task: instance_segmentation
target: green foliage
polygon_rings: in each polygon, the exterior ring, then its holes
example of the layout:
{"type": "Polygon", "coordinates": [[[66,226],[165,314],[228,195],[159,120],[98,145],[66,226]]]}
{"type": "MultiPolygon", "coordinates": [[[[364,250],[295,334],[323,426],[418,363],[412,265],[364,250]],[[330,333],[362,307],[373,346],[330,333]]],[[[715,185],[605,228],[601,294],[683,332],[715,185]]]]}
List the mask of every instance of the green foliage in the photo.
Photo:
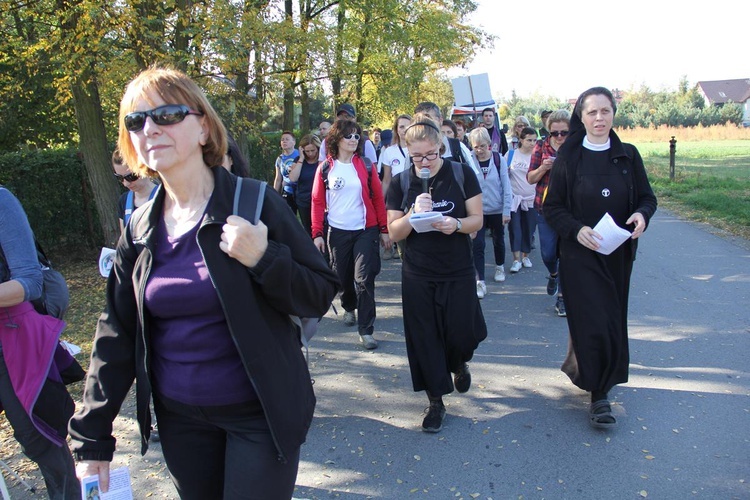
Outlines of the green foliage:
{"type": "Polygon", "coordinates": [[[546,110],[569,109],[573,108],[565,102],[549,96],[543,96],[539,93],[535,93],[526,98],[519,98],[514,91],[510,99],[500,108],[499,117],[503,123],[507,123],[511,128],[517,116],[525,116],[530,122],[532,127],[538,129],[542,127],[541,117],[540,115],[542,111],[546,110]]]}
{"type": "Polygon", "coordinates": [[[97,217],[92,201],[92,195],[82,162],[75,150],[65,149],[49,149],[38,151],[28,151],[0,154],[0,184],[4,185],[16,195],[23,205],[35,234],[45,248],[58,249],[65,247],[82,248],[89,248],[101,239],[97,217]]]}
{"type": "Polygon", "coordinates": [[[675,169],[676,177],[674,181],[669,180],[669,147],[662,144],[640,142],[637,146],[644,159],[652,186],[659,199],[677,205],[681,214],[697,219],[710,221],[747,237],[750,232],[750,143],[746,141],[707,141],[678,143],[676,154],[675,169]]]}

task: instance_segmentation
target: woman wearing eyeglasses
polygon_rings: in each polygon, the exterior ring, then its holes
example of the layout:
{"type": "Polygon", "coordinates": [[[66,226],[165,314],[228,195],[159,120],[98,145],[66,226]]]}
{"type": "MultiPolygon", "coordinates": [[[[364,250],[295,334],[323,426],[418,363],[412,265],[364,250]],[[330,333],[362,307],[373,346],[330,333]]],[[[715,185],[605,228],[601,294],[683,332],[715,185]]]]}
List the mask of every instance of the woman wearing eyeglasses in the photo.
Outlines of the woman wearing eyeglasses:
{"type": "Polygon", "coordinates": [[[550,114],[545,125],[550,134],[546,139],[538,141],[532,153],[527,178],[529,184],[536,184],[535,190],[534,207],[536,211],[537,226],[539,231],[540,251],[543,262],[549,272],[546,289],[547,294],[551,296],[557,295],[555,310],[558,316],[565,317],[566,311],[563,296],[562,281],[559,277],[558,272],[559,263],[557,251],[557,233],[546,223],[542,207],[549,183],[550,173],[556,160],[558,150],[564,143],[569,133],[570,127],[570,111],[560,109],[550,114]]]}
{"type": "Polygon", "coordinates": [[[422,423],[422,431],[433,433],[441,431],[445,408],[442,397],[455,389],[461,393],[467,392],[471,384],[471,377],[467,363],[473,356],[474,351],[487,334],[485,321],[475,291],[475,275],[470,234],[479,230],[483,223],[481,187],[472,168],[441,157],[442,136],[438,123],[422,113],[414,115],[413,124],[406,130],[406,140],[413,167],[397,175],[391,184],[387,196],[389,230],[393,241],[407,241],[402,266],[402,305],[407,352],[414,392],[425,391],[430,403],[422,423]],[[433,231],[416,233],[410,222],[411,215],[438,211],[442,215],[441,220],[432,224],[433,231]],[[419,172],[424,169],[428,170],[427,192],[423,192],[423,181],[419,172]],[[402,187],[401,176],[409,176],[407,193],[402,187]]]}
{"type": "Polygon", "coordinates": [[[332,267],[338,276],[342,288],[341,303],[344,312],[343,321],[348,326],[358,325],[359,340],[367,350],[377,349],[377,342],[373,336],[376,315],[375,298],[375,279],[381,268],[378,244],[390,249],[383,193],[377,170],[374,164],[367,167],[361,155],[364,139],[356,122],[345,119],[338,119],[331,128],[326,139],[328,146],[327,157],[318,167],[313,185],[312,200],[312,234],[315,245],[321,253],[328,250],[332,267]],[[328,233],[324,235],[324,222],[327,222],[328,233]]]}
{"type": "Polygon", "coordinates": [[[118,213],[120,221],[120,228],[121,232],[129,220],[134,210],[151,199],[159,186],[148,177],[142,178],[130,171],[128,167],[124,164],[121,156],[118,150],[114,150],[112,157],[112,166],[115,178],[129,190],[122,194],[118,203],[118,213]]]}
{"type": "Polygon", "coordinates": [[[107,290],[107,306],[98,323],[81,410],[71,419],[70,430],[79,464],[79,476],[98,474],[102,491],[109,487],[109,465],[116,447],[111,424],[135,379],[142,453],[147,450],[150,427],[150,403],[153,399],[165,461],[181,499],[240,498],[251,492],[258,498],[290,498],[294,488],[300,449],[312,419],[315,398],[297,330],[289,316],[318,317],[325,314],[336,291],[337,280],[279,194],[268,188],[257,225],[232,213],[237,178],[220,166],[227,151],[226,129],[201,90],[186,75],[175,70],[152,68],[143,72],[130,83],[121,102],[118,147],[127,165],[141,176],[159,177],[163,183],[156,196],[135,213],[119,243],[107,290]]]}
{"type": "Polygon", "coordinates": [[[576,386],[590,392],[589,423],[596,428],[610,428],[616,425],[608,394],[614,386],[628,381],[629,354],[627,321],[630,278],[639,240],[656,210],[657,202],[649,183],[642,159],[634,146],[622,143],[612,128],[617,106],[612,93],[604,87],[594,87],[582,93],[577,101],[571,124],[572,133],[560,150],[558,159],[551,173],[548,195],[544,203],[544,213],[549,224],[560,236],[560,266],[568,304],[569,348],[562,369],[576,386]],[[605,214],[609,214],[618,226],[632,232],[632,236],[609,254],[599,254],[601,235],[592,229],[605,214]]]}

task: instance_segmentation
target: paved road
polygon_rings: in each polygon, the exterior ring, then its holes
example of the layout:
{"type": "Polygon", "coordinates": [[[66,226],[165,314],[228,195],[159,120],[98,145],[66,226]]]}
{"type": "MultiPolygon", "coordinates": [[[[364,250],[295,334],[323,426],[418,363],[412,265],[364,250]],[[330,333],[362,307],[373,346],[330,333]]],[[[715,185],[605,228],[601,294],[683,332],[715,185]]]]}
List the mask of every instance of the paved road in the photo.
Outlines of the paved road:
{"type": "MultiPolygon", "coordinates": [[[[630,382],[612,390],[619,427],[612,431],[595,431],[586,423],[587,395],[573,386],[559,369],[567,344],[567,324],[553,313],[553,299],[545,295],[545,272],[537,251],[532,252],[533,267],[511,276],[502,284],[488,282],[489,294],[482,302],[490,337],[480,346],[471,365],[474,382],[470,393],[445,397],[448,412],[442,433],[431,435],[419,431],[427,398],[411,391],[400,311],[400,261],[385,262],[377,287],[378,313],[375,336],[381,347],[370,353],[360,347],[356,334],[329,311],[309,352],[318,400],[316,416],[303,451],[295,498],[317,499],[412,498],[448,499],[677,498],[750,498],[750,251],[750,242],[717,237],[698,224],[686,223],[661,210],[642,240],[632,282],[630,312],[631,361],[630,382]]],[[[139,497],[175,497],[156,446],[143,460],[136,453],[132,422],[120,418],[125,454],[116,463],[129,463],[139,497]]]]}

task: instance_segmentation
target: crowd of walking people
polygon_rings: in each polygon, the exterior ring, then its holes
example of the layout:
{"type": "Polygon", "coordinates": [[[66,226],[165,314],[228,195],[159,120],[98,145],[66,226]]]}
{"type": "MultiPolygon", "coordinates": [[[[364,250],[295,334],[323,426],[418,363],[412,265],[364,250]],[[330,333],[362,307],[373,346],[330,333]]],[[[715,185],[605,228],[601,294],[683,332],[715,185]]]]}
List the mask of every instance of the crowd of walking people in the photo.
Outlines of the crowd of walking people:
{"type": "MultiPolygon", "coordinates": [[[[611,127],[618,103],[607,89],[597,86],[581,94],[573,110],[550,111],[538,132],[524,115],[515,118],[509,139],[499,125],[494,108],[485,109],[472,131],[465,122],[445,119],[436,103],[421,102],[408,114],[397,114],[390,129],[363,131],[352,104],[339,105],[335,120],[321,122],[316,132],[297,139],[290,130],[282,133],[272,187],[247,178],[248,165],[202,90],[181,71],[151,67],[129,83],[120,106],[118,148],[112,160],[114,177],[128,190],[119,204],[122,233],[107,286],[106,307],[97,328],[81,406],[68,423],[80,477],[98,474],[102,491],[107,490],[115,443],[111,425],[135,380],[142,453],[147,449],[156,416],[166,465],[181,498],[291,498],[301,449],[312,420],[316,400],[296,325],[316,325],[339,292],[343,323],[355,330],[364,349],[377,350],[375,283],[383,260],[400,259],[404,335],[413,391],[425,393],[428,406],[420,428],[429,434],[441,431],[447,410],[442,397],[455,391],[465,393],[471,389],[470,360],[488,332],[480,301],[488,294],[485,278],[486,231],[492,239],[495,283],[532,266],[530,251],[539,244],[548,294],[556,297],[555,312],[567,320],[571,342],[562,368],[574,384],[592,395],[587,420],[595,428],[616,426],[608,391],[628,379],[627,293],[638,242],[657,206],[637,149],[621,142],[611,127]],[[608,255],[598,252],[602,236],[593,229],[606,213],[633,236],[608,255]],[[252,221],[236,207],[247,186],[257,189],[257,215],[252,221]],[[512,260],[506,272],[506,225],[512,260]]],[[[0,186],[0,305],[21,328],[38,329],[49,317],[33,318],[27,304],[39,295],[41,273],[29,257],[34,239],[18,200],[0,186]]],[[[8,323],[0,333],[0,400],[27,455],[40,465],[51,499],[80,495],[69,450],[55,441],[66,435],[64,427],[50,437],[21,403],[11,364],[3,361],[10,351],[8,323]]]]}

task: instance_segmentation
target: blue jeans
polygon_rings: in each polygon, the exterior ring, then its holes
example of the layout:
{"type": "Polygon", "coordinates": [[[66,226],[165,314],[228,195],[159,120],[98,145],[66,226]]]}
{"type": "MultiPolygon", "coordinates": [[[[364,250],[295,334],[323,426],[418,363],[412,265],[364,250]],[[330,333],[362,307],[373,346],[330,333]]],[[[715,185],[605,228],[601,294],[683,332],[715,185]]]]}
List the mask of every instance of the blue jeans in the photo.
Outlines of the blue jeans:
{"type": "Polygon", "coordinates": [[[531,250],[531,244],[532,238],[536,225],[536,211],[532,209],[524,211],[519,208],[516,212],[511,212],[511,220],[509,226],[509,236],[511,252],[521,252],[525,254],[529,254],[531,250]]]}
{"type": "Polygon", "coordinates": [[[485,233],[486,229],[490,229],[492,233],[494,256],[496,265],[504,265],[505,255],[504,226],[502,222],[502,214],[494,214],[492,215],[484,215],[483,227],[477,232],[477,236],[473,241],[473,252],[475,268],[478,276],[478,280],[485,281],[485,233]]]}
{"type": "MultiPolygon", "coordinates": [[[[543,214],[535,210],[539,235],[540,251],[543,262],[551,275],[557,274],[559,265],[559,260],[557,254],[557,246],[558,236],[556,232],[547,224],[543,214]]],[[[558,294],[562,294],[562,288],[558,281],[558,294]]]]}

